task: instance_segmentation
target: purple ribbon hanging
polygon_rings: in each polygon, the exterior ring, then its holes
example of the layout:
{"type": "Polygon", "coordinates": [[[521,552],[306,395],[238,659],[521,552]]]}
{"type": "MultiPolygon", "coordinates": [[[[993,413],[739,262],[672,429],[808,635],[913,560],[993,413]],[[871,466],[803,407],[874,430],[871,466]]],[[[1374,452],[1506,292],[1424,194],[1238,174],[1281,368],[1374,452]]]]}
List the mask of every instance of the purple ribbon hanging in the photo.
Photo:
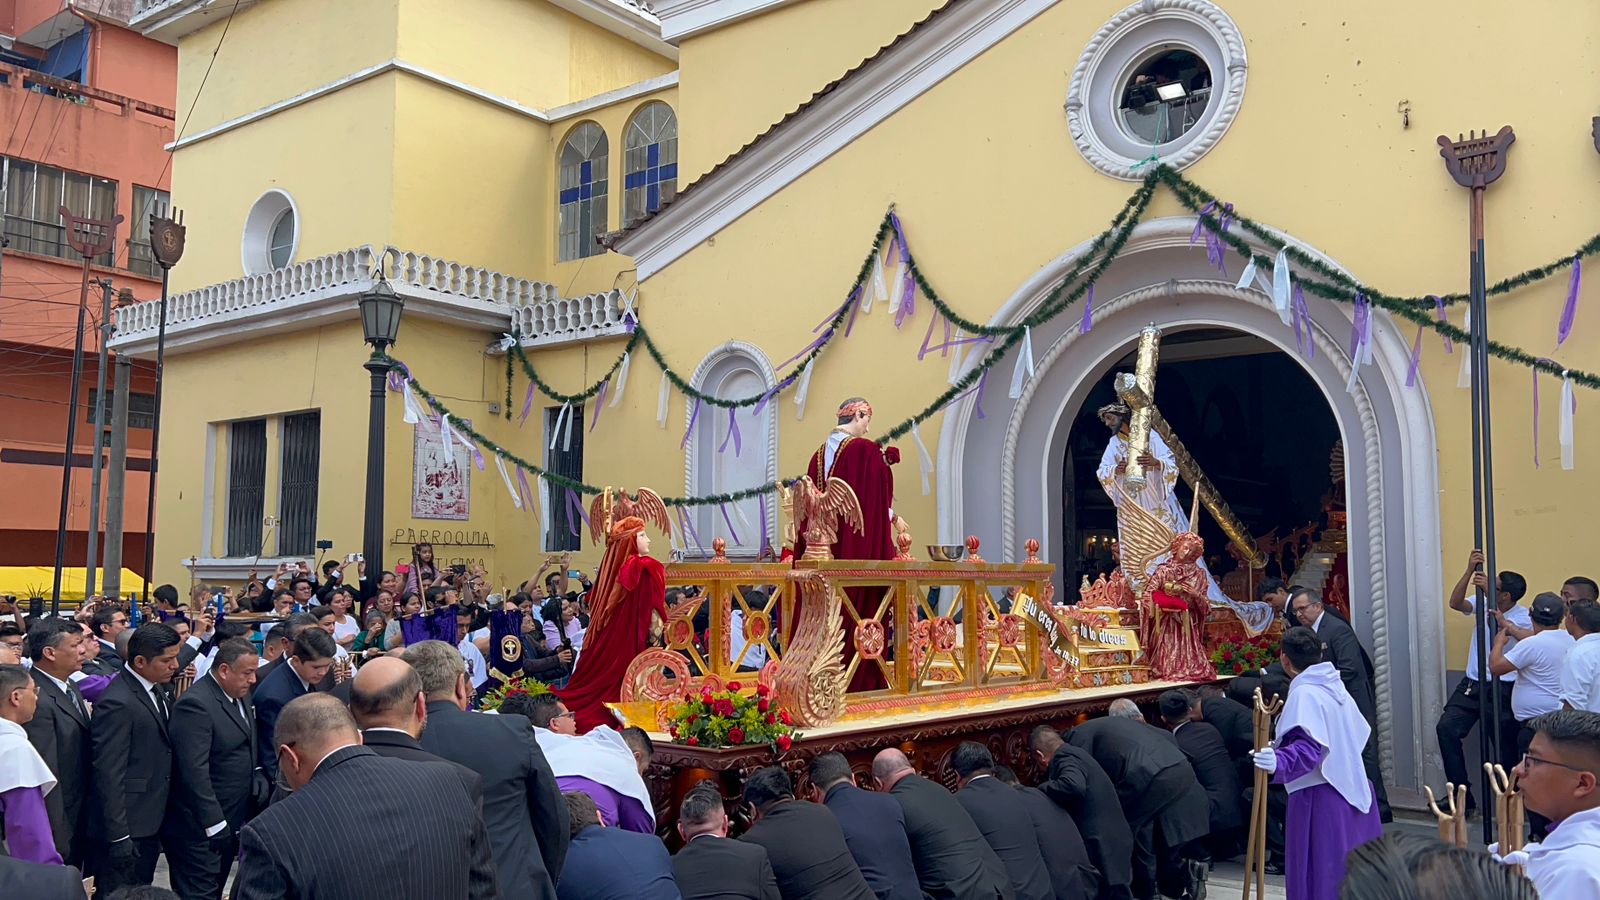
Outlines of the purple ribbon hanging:
{"type": "Polygon", "coordinates": [[[609,388],[609,378],[602,382],[596,396],[594,403],[594,413],[589,426],[588,431],[592,433],[600,420],[606,401],[609,388]]]}
{"type": "MultiPolygon", "coordinates": [[[[1437,320],[1441,323],[1448,324],[1448,317],[1444,302],[1442,298],[1436,295],[1429,295],[1434,301],[1437,320]]],[[[1447,354],[1453,354],[1453,341],[1448,334],[1442,334],[1444,349],[1447,354]]]]}
{"type": "Polygon", "coordinates": [[[624,323],[626,332],[630,335],[634,333],[637,327],[637,323],[633,314],[630,312],[624,314],[624,323]]]}
{"type": "Polygon", "coordinates": [[[805,357],[825,344],[832,338],[835,332],[830,328],[797,353],[774,367],[777,371],[782,371],[792,364],[805,357]]]}
{"type": "Polygon", "coordinates": [[[1092,330],[1093,324],[1094,289],[1095,285],[1092,281],[1088,287],[1086,296],[1084,309],[1080,324],[1080,334],[1089,334],[1092,330]]]}
{"type": "Polygon", "coordinates": [[[742,439],[737,422],[737,409],[729,408],[729,429],[723,441],[717,450],[719,454],[725,452],[731,439],[733,443],[736,458],[742,455],[742,439]]]}
{"type": "Polygon", "coordinates": [[[521,465],[516,465],[516,474],[519,493],[523,500],[525,510],[531,513],[535,506],[535,499],[533,491],[527,480],[525,473],[521,465]]]}
{"type": "Polygon", "coordinates": [[[1219,228],[1215,231],[1208,230],[1206,234],[1207,254],[1209,263],[1220,271],[1227,278],[1226,255],[1226,249],[1223,239],[1233,219],[1233,203],[1225,203],[1219,218],[1219,228]]]}
{"type": "Polygon", "coordinates": [[[529,416],[533,407],[535,397],[536,385],[530,381],[527,391],[519,422],[519,427],[525,423],[529,416]]]}
{"type": "Polygon", "coordinates": [[[757,494],[758,498],[760,525],[760,544],[758,548],[758,554],[764,552],[770,546],[770,532],[767,519],[767,498],[765,493],[757,494]]]}
{"type": "Polygon", "coordinates": [[[895,324],[898,329],[906,318],[914,316],[916,287],[912,269],[911,256],[902,225],[896,212],[891,211],[890,216],[897,240],[900,258],[903,270],[902,278],[901,301],[895,315],[895,324]]]}
{"type": "MultiPolygon", "coordinates": [[[[1305,334],[1309,332],[1309,321],[1302,329],[1301,312],[1299,301],[1299,297],[1292,299],[1290,305],[1292,316],[1292,323],[1298,352],[1305,355],[1305,334]]],[[[1298,290],[1299,286],[1297,283],[1294,287],[1298,290]]]]}
{"type": "Polygon", "coordinates": [[[411,375],[408,368],[403,362],[395,361],[396,368],[392,368],[387,374],[386,382],[389,390],[397,392],[401,390],[405,382],[410,379],[411,375]]]}
{"type": "Polygon", "coordinates": [[[763,395],[754,407],[752,411],[752,416],[759,416],[761,412],[770,400],[787,388],[795,381],[797,376],[791,375],[781,381],[763,395]]]}
{"type": "Polygon", "coordinates": [[[1582,279],[1581,272],[1581,257],[1574,257],[1567,299],[1558,326],[1558,349],[1570,335],[1574,324],[1581,288],[1582,279]]]}
{"type": "Polygon", "coordinates": [[[1422,350],[1422,340],[1425,326],[1419,325],[1412,349],[1406,377],[1406,388],[1413,388],[1416,383],[1422,350]]]}
{"type": "Polygon", "coordinates": [[[680,449],[686,449],[689,440],[693,432],[701,407],[701,400],[697,398],[691,412],[691,416],[688,423],[682,440],[680,444],[680,449]]]}
{"type": "Polygon", "coordinates": [[[687,515],[684,507],[679,507],[678,515],[681,532],[685,534],[699,555],[704,556],[704,550],[692,521],[694,517],[691,513],[687,515]]]}
{"type": "Polygon", "coordinates": [[[982,403],[989,370],[985,368],[980,378],[977,386],[975,390],[974,407],[976,418],[982,420],[986,418],[982,403]]]}
{"type": "Polygon", "coordinates": [[[1370,339],[1371,310],[1369,302],[1362,293],[1357,293],[1355,313],[1352,323],[1351,352],[1352,364],[1355,368],[1362,364],[1360,356],[1363,345],[1370,339]]]}
{"type": "Polygon", "coordinates": [[[931,346],[934,329],[938,321],[942,318],[942,314],[934,316],[930,320],[924,338],[917,354],[918,361],[924,360],[931,350],[940,349],[931,346]]]}
{"type": "Polygon", "coordinates": [[[726,502],[719,505],[722,516],[727,526],[733,545],[740,545],[742,542],[732,522],[730,514],[726,502]]]}
{"type": "Polygon", "coordinates": [[[1206,231],[1204,221],[1205,216],[1215,212],[1217,208],[1217,204],[1215,200],[1211,200],[1196,214],[1196,222],[1188,242],[1192,245],[1200,241],[1206,231]]]}
{"type": "Polygon", "coordinates": [[[579,523],[586,525],[590,524],[588,515],[584,509],[580,498],[576,490],[572,488],[566,488],[569,526],[573,535],[577,536],[581,534],[579,523]]]}
{"type": "Polygon", "coordinates": [[[1294,286],[1292,304],[1297,321],[1303,321],[1305,334],[1304,346],[1299,349],[1309,359],[1315,359],[1315,342],[1312,335],[1311,319],[1303,291],[1297,282],[1294,286]]]}
{"type": "Polygon", "coordinates": [[[845,337],[849,337],[853,329],[859,309],[860,301],[863,294],[863,285],[858,284],[847,301],[850,308],[848,319],[846,325],[845,337]]]}

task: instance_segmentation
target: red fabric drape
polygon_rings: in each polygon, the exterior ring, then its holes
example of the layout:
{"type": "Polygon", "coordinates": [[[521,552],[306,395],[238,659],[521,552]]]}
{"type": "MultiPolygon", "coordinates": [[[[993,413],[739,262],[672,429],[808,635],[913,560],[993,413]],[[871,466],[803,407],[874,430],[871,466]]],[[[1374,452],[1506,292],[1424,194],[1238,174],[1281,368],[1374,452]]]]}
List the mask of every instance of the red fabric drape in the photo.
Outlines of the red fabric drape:
{"type": "Polygon", "coordinates": [[[606,561],[614,563],[613,555],[619,545],[626,545],[626,550],[615,554],[623,560],[609,568],[603,563],[595,586],[606,604],[603,613],[594,612],[575,671],[567,686],[556,693],[574,714],[580,734],[600,725],[622,727],[605,704],[619,701],[624,674],[634,658],[648,646],[652,612],[666,618],[664,565],[652,557],[637,555],[631,535],[607,548],[606,561]]]}

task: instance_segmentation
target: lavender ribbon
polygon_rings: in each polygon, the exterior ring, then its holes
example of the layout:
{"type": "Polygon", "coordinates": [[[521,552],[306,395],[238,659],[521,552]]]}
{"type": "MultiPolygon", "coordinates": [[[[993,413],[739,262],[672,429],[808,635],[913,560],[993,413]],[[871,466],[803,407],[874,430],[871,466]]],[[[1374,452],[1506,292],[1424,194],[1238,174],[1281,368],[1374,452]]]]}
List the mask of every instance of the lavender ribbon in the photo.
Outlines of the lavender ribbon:
{"type": "Polygon", "coordinates": [[[1311,319],[1303,291],[1297,282],[1293,289],[1293,307],[1297,321],[1304,321],[1305,337],[1304,346],[1300,348],[1303,355],[1306,355],[1308,359],[1314,359],[1316,351],[1315,344],[1312,334],[1311,319]]]}
{"type": "MultiPolygon", "coordinates": [[[[1303,299],[1302,295],[1296,294],[1291,301],[1290,307],[1292,316],[1292,323],[1298,352],[1305,355],[1305,338],[1309,333],[1311,327],[1308,321],[1302,330],[1301,313],[1299,301],[1303,299]]],[[[1294,287],[1297,293],[1300,289],[1297,283],[1294,287]]]]}
{"type": "Polygon", "coordinates": [[[680,444],[680,449],[686,449],[689,440],[693,432],[701,407],[701,400],[697,398],[691,412],[691,415],[682,440],[680,444]]]}
{"type": "MultiPolygon", "coordinates": [[[[1448,317],[1444,302],[1442,298],[1436,295],[1430,295],[1434,301],[1436,316],[1439,322],[1448,324],[1448,317]]],[[[1450,336],[1446,334],[1442,334],[1442,338],[1445,351],[1448,354],[1453,354],[1453,341],[1450,336]]]]}
{"type": "Polygon", "coordinates": [[[737,422],[737,410],[729,408],[729,429],[723,441],[717,450],[719,454],[725,452],[731,439],[733,443],[736,457],[742,456],[742,439],[737,422]]]}
{"type": "Polygon", "coordinates": [[[1581,272],[1581,257],[1574,257],[1572,271],[1567,298],[1558,326],[1558,338],[1557,343],[1558,349],[1569,336],[1574,324],[1581,288],[1582,279],[1581,272]]]}
{"type": "Polygon", "coordinates": [[[1226,265],[1226,252],[1223,238],[1233,220],[1233,203],[1225,203],[1219,218],[1219,228],[1215,231],[1208,230],[1206,234],[1207,254],[1209,263],[1220,271],[1225,277],[1228,275],[1226,265]]]}
{"type": "Polygon", "coordinates": [[[933,332],[936,324],[943,315],[937,315],[930,319],[924,338],[917,354],[918,361],[923,361],[931,349],[938,349],[931,346],[933,332]]]}
{"type": "Polygon", "coordinates": [[[1415,386],[1421,357],[1424,326],[1419,325],[1413,344],[1406,379],[1406,387],[1411,389],[1415,386]]]}
{"type": "Polygon", "coordinates": [[[859,309],[861,299],[863,295],[863,285],[858,284],[847,301],[850,308],[850,312],[846,325],[845,337],[849,337],[853,329],[859,309]]]}
{"type": "Polygon", "coordinates": [[[534,403],[536,386],[533,382],[529,383],[519,422],[519,427],[525,423],[529,416],[534,403]]]}
{"type": "Polygon", "coordinates": [[[408,368],[403,362],[395,361],[396,368],[391,368],[387,375],[386,381],[389,391],[400,391],[405,383],[412,377],[408,368]]]}
{"type": "Polygon", "coordinates": [[[521,494],[524,502],[524,508],[531,513],[535,507],[535,499],[533,491],[527,480],[526,475],[522,467],[520,465],[516,467],[516,475],[519,493],[521,494]]]}
{"type": "Polygon", "coordinates": [[[795,381],[797,376],[791,375],[781,381],[763,395],[754,407],[752,411],[752,416],[759,416],[766,405],[779,393],[786,389],[795,381]]]}
{"type": "Polygon", "coordinates": [[[624,314],[624,323],[626,332],[630,335],[634,333],[637,327],[637,323],[632,313],[630,312],[624,314]]]}
{"type": "Polygon", "coordinates": [[[983,396],[986,385],[989,370],[985,368],[981,377],[975,390],[974,405],[975,414],[977,419],[982,420],[986,418],[982,405],[983,396]]]}
{"type": "Polygon", "coordinates": [[[825,344],[832,338],[835,333],[834,329],[830,328],[797,353],[774,367],[777,371],[782,371],[795,362],[805,357],[825,344]]]}
{"type": "Polygon", "coordinates": [[[577,536],[582,534],[579,528],[580,521],[587,525],[589,521],[587,514],[584,510],[580,499],[575,489],[567,488],[566,492],[569,526],[573,535],[577,536]]]}
{"type": "Polygon", "coordinates": [[[732,542],[736,545],[742,544],[742,542],[732,522],[726,502],[718,505],[722,516],[728,528],[732,542]]]}
{"type": "Polygon", "coordinates": [[[693,515],[687,515],[684,507],[679,507],[678,514],[680,531],[686,535],[699,555],[705,555],[703,546],[693,525],[693,515]]]}
{"type": "Polygon", "coordinates": [[[592,433],[600,420],[606,400],[609,388],[609,378],[601,383],[600,387],[596,395],[594,406],[594,414],[587,432],[592,433]]]}
{"type": "Polygon", "coordinates": [[[915,284],[909,249],[901,222],[896,212],[890,211],[890,219],[897,238],[898,250],[903,269],[901,295],[901,300],[895,315],[895,324],[898,329],[906,318],[913,316],[915,312],[915,284]]]}
{"type": "Polygon", "coordinates": [[[1094,282],[1090,282],[1085,300],[1085,304],[1080,325],[1080,334],[1089,334],[1093,327],[1094,282]]]}
{"type": "Polygon", "coordinates": [[[1192,245],[1201,240],[1205,232],[1204,217],[1216,211],[1218,203],[1214,200],[1207,203],[1196,215],[1196,222],[1190,237],[1189,243],[1192,245]]]}
{"type": "Polygon", "coordinates": [[[1361,363],[1360,356],[1363,345],[1370,339],[1371,316],[1370,305],[1363,294],[1357,293],[1355,313],[1352,324],[1351,355],[1354,366],[1359,367],[1361,363]]]}

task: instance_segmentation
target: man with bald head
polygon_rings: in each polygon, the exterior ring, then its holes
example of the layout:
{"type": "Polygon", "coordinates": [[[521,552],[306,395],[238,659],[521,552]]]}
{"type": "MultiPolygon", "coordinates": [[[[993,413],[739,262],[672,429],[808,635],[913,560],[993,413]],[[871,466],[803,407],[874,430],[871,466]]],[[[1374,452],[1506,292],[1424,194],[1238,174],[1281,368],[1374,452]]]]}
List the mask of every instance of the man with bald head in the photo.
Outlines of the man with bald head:
{"type": "Polygon", "coordinates": [[[469,797],[481,813],[482,779],[476,772],[424,750],[418,740],[427,721],[426,699],[420,677],[410,665],[397,656],[385,656],[370,660],[363,665],[352,680],[349,707],[355,721],[362,730],[362,744],[380,756],[411,761],[442,763],[455,771],[469,797]]]}
{"type": "Polygon", "coordinates": [[[391,900],[395,897],[462,897],[487,900],[498,896],[486,830],[481,816],[461,788],[455,772],[442,764],[382,758],[365,746],[349,711],[336,699],[324,693],[308,693],[288,702],[278,719],[273,739],[281,773],[294,792],[243,827],[237,887],[238,900],[261,900],[291,896],[335,900],[391,900]],[[357,810],[367,823],[381,823],[383,839],[365,842],[357,853],[322,836],[326,823],[346,821],[357,810]]]}
{"type": "Polygon", "coordinates": [[[988,900],[992,898],[1015,899],[1011,881],[1002,863],[961,803],[944,787],[917,775],[903,751],[892,748],[881,751],[874,759],[872,771],[878,790],[889,794],[900,803],[921,890],[929,900],[988,900]]]}

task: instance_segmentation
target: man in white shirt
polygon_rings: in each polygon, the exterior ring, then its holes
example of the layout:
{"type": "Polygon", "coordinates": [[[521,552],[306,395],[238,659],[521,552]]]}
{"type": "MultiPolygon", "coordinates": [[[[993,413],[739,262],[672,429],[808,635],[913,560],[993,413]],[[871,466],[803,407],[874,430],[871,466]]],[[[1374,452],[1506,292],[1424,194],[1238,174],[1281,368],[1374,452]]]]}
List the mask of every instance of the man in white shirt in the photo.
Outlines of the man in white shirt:
{"type": "MultiPolygon", "coordinates": [[[[1478,630],[1475,622],[1463,676],[1442,710],[1436,725],[1436,733],[1447,780],[1458,785],[1470,785],[1466,804],[1469,811],[1477,807],[1470,786],[1478,781],[1468,772],[1463,743],[1479,722],[1481,704],[1493,704],[1493,696],[1488,679],[1481,677],[1478,630]]],[[[1500,616],[1490,618],[1489,627],[1491,640],[1506,622],[1531,631],[1532,625],[1528,609],[1517,604],[1526,591],[1526,579],[1518,573],[1501,570],[1494,591],[1488,590],[1482,551],[1472,550],[1466,568],[1447,600],[1450,608],[1465,615],[1473,615],[1476,607],[1476,588],[1494,594],[1500,616]]],[[[1515,671],[1499,677],[1500,711],[1498,756],[1503,763],[1516,758],[1518,726],[1512,712],[1511,688],[1517,677],[1515,671]]],[[[1512,634],[1506,645],[1507,650],[1515,646],[1516,630],[1512,634]]]]}
{"type": "Polygon", "coordinates": [[[1566,708],[1600,712],[1600,604],[1590,600],[1579,600],[1572,603],[1568,612],[1568,629],[1576,641],[1566,657],[1561,680],[1560,699],[1566,708]]]}
{"type": "MultiPolygon", "coordinates": [[[[1562,598],[1555,593],[1545,592],[1535,598],[1530,611],[1533,630],[1507,650],[1511,637],[1509,628],[1503,627],[1496,636],[1490,658],[1491,673],[1498,676],[1513,671],[1518,675],[1511,697],[1512,711],[1518,723],[1518,758],[1526,752],[1533,735],[1528,723],[1538,716],[1561,710],[1560,688],[1565,659],[1575,640],[1562,626],[1566,608],[1562,598]]],[[[1529,813],[1529,826],[1535,840],[1542,839],[1549,824],[1547,819],[1535,813],[1529,813]]]]}
{"type": "Polygon", "coordinates": [[[1535,718],[1530,724],[1535,733],[1526,755],[1515,771],[1528,810],[1547,817],[1556,824],[1543,842],[1529,844],[1523,852],[1510,854],[1502,861],[1522,864],[1542,900],[1590,900],[1600,896],[1600,773],[1600,714],[1576,710],[1564,710],[1535,718]]]}

